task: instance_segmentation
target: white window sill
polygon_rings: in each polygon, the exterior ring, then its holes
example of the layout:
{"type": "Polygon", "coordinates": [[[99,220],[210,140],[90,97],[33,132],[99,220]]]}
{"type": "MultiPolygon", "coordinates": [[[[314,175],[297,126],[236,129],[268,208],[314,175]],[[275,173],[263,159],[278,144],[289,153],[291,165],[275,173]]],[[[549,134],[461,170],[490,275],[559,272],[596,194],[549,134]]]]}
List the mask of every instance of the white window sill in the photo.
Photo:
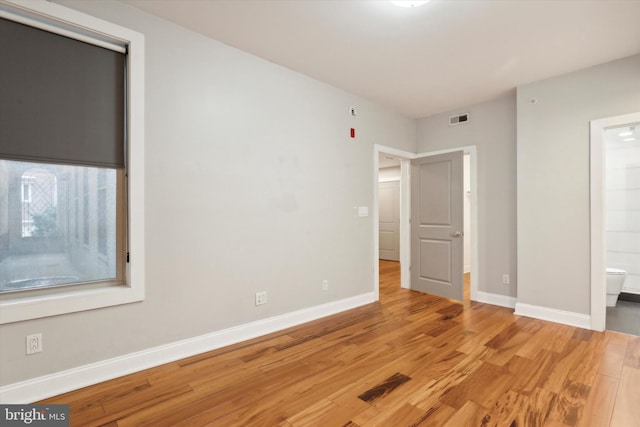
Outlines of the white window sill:
{"type": "Polygon", "coordinates": [[[0,301],[0,324],[10,323],[32,319],[52,316],[69,313],[96,309],[105,307],[137,302],[144,300],[144,287],[114,286],[105,288],[79,291],[63,292],[52,295],[22,298],[18,300],[0,301]]]}

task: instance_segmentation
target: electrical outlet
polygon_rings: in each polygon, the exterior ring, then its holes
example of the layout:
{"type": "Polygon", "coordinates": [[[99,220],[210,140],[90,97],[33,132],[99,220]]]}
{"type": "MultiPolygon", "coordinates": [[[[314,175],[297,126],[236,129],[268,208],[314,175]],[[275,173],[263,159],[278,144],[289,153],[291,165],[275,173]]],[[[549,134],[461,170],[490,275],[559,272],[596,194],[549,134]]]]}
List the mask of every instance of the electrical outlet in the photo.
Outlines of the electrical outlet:
{"type": "Polygon", "coordinates": [[[257,292],[255,295],[255,304],[256,306],[266,304],[267,302],[267,292],[265,291],[260,291],[262,292],[257,292]]]}
{"type": "Polygon", "coordinates": [[[42,338],[42,333],[35,334],[26,336],[26,354],[28,355],[41,352],[43,351],[42,338]]]}
{"type": "Polygon", "coordinates": [[[507,274],[503,274],[503,278],[502,278],[504,286],[505,285],[509,285],[510,283],[510,276],[507,274]]]}
{"type": "Polygon", "coordinates": [[[323,280],[322,285],[322,289],[323,291],[327,291],[328,289],[328,280],[324,279],[326,280],[323,280]]]}

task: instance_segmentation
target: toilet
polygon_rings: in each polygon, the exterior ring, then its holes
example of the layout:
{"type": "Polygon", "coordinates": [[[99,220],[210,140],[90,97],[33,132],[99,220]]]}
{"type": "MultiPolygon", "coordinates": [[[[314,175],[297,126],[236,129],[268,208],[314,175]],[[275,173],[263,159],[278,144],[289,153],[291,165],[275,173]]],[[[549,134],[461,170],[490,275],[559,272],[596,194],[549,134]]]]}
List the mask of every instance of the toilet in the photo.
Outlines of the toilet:
{"type": "Polygon", "coordinates": [[[622,289],[625,280],[628,273],[624,270],[613,268],[606,268],[606,286],[607,290],[606,305],[608,307],[615,307],[617,302],[618,297],[622,289]]]}

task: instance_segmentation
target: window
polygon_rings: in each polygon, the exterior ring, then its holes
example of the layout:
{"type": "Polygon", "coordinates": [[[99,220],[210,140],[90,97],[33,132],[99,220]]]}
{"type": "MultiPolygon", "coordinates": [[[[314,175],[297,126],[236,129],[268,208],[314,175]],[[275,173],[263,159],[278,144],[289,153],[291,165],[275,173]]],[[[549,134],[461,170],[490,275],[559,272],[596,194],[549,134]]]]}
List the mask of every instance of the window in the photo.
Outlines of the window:
{"type": "Polygon", "coordinates": [[[23,291],[32,289],[101,281],[119,284],[123,282],[122,270],[125,259],[122,249],[122,242],[118,243],[118,235],[117,222],[118,212],[122,212],[123,197],[117,198],[118,179],[122,180],[123,172],[114,169],[0,160],[0,179],[8,184],[8,195],[0,205],[0,215],[7,217],[9,226],[6,232],[7,242],[0,261],[0,292],[23,291]],[[80,196],[85,202],[83,216],[76,216],[71,208],[80,196]],[[73,232],[78,226],[84,230],[82,243],[76,239],[73,232]],[[84,184],[80,187],[74,180],[81,176],[84,184]],[[82,194],[76,194],[77,189],[82,189],[82,194]]]}
{"type": "Polygon", "coordinates": [[[0,299],[0,324],[138,301],[144,299],[144,188],[143,184],[144,122],[144,39],[141,34],[49,2],[31,2],[26,5],[10,0],[0,8],[0,114],[3,118],[0,134],[0,299]],[[135,262],[128,263],[130,253],[135,262]]]}

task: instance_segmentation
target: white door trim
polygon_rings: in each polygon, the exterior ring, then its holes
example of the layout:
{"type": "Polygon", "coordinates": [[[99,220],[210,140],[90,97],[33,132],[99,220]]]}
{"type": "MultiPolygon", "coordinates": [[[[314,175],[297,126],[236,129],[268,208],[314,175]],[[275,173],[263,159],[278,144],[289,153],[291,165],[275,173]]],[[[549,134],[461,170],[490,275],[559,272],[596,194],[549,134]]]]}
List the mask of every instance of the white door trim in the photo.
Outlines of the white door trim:
{"type": "Polygon", "coordinates": [[[640,122],[640,112],[590,121],[590,214],[591,220],[590,229],[591,251],[591,330],[601,331],[605,330],[606,314],[606,254],[605,221],[605,148],[603,137],[603,132],[608,128],[616,127],[631,123],[640,122]]]}
{"type": "Polygon", "coordinates": [[[379,179],[378,183],[393,182],[399,182],[402,180],[398,177],[394,177],[390,178],[383,178],[379,179]]]}
{"type": "Polygon", "coordinates": [[[374,248],[373,254],[374,276],[374,289],[375,301],[379,300],[379,273],[378,260],[379,248],[378,223],[379,219],[378,208],[378,177],[379,157],[380,153],[388,154],[401,158],[400,203],[400,251],[401,273],[401,287],[410,289],[410,276],[409,272],[410,258],[410,225],[409,221],[410,205],[410,160],[418,158],[425,157],[457,151],[462,151],[470,156],[471,220],[471,269],[470,300],[478,301],[479,266],[478,259],[479,252],[478,229],[478,196],[477,161],[477,149],[475,145],[458,147],[450,149],[415,154],[391,147],[375,144],[373,152],[374,162],[374,202],[373,234],[374,248]]]}

